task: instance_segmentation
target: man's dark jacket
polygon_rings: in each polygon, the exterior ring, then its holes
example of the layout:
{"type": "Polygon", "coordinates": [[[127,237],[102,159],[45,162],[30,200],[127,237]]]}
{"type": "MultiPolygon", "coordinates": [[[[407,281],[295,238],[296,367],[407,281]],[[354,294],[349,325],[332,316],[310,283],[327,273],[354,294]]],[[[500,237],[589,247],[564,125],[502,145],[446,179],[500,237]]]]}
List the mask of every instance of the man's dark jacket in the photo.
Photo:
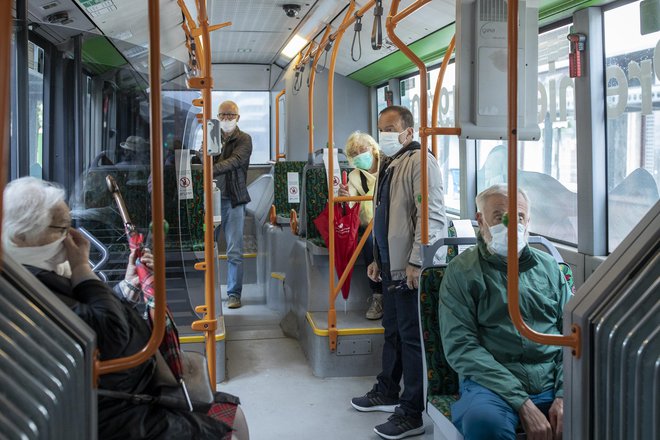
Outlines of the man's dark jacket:
{"type": "MultiPolygon", "coordinates": [[[[106,284],[98,280],[86,280],[73,288],[69,279],[48,271],[26,266],[33,274],[95,331],[101,360],[114,359],[131,355],[142,349],[149,339],[151,332],[146,322],[131,305],[118,299],[106,284]]],[[[222,438],[231,430],[225,424],[204,414],[143,403],[139,404],[123,400],[99,397],[98,404],[98,434],[100,440],[138,440],[151,439],[155,440],[188,439],[217,440],[222,438]]],[[[152,381],[155,364],[153,357],[148,361],[132,369],[100,376],[99,388],[135,394],[145,394],[158,395],[152,381]]]]}
{"type": "Polygon", "coordinates": [[[218,187],[222,192],[222,197],[230,199],[232,207],[248,203],[251,200],[247,189],[247,174],[250,158],[252,151],[252,141],[250,135],[243,132],[237,127],[228,137],[222,136],[222,149],[220,155],[216,156],[214,160],[213,173],[214,177],[218,182],[218,187]]]}

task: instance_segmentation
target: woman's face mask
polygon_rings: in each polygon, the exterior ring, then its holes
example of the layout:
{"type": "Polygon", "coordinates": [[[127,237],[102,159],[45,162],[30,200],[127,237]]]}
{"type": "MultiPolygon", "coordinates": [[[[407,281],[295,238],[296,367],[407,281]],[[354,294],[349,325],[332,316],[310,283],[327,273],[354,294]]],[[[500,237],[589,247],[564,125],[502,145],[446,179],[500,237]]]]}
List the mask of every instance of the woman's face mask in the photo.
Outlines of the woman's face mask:
{"type": "MultiPolygon", "coordinates": [[[[508,243],[507,228],[504,224],[500,223],[491,227],[486,223],[484,222],[488,227],[491,236],[489,240],[486,240],[487,247],[491,253],[505,257],[507,256],[508,243]]],[[[526,226],[521,223],[518,223],[517,230],[517,251],[519,255],[527,244],[527,233],[526,226]]]]}
{"type": "Polygon", "coordinates": [[[392,156],[398,152],[401,149],[402,145],[399,140],[401,134],[405,133],[405,129],[402,133],[390,132],[379,132],[379,146],[382,152],[388,156],[392,156]]]}
{"type": "Polygon", "coordinates": [[[373,156],[371,152],[367,150],[367,152],[356,155],[358,156],[353,157],[352,162],[355,167],[361,169],[366,170],[370,170],[373,164],[373,156]]]}
{"type": "Polygon", "coordinates": [[[237,125],[237,120],[235,119],[233,120],[220,120],[220,127],[223,132],[228,133],[232,132],[236,127],[237,125]]]}
{"type": "Polygon", "coordinates": [[[48,244],[40,246],[29,246],[27,247],[11,246],[11,254],[16,260],[22,264],[43,268],[51,270],[55,270],[56,266],[68,260],[68,256],[65,248],[63,242],[66,237],[66,235],[48,244]]]}

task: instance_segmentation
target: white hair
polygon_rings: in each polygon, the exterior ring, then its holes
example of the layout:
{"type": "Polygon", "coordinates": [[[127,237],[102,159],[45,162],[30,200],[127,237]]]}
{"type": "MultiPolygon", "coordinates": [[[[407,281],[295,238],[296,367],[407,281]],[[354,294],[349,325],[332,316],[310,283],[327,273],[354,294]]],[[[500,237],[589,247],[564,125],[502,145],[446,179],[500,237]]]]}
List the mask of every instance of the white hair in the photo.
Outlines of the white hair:
{"type": "MultiPolygon", "coordinates": [[[[477,211],[482,212],[486,202],[488,198],[494,195],[500,195],[508,197],[508,188],[506,184],[495,184],[479,193],[476,198],[477,211]]],[[[520,197],[526,201],[527,205],[527,214],[531,213],[531,204],[529,198],[527,194],[522,188],[518,188],[518,193],[520,197]]]]}
{"type": "Polygon", "coordinates": [[[45,181],[32,177],[23,177],[8,183],[4,191],[2,234],[3,242],[16,243],[16,238],[20,235],[35,237],[40,236],[52,222],[52,210],[59,203],[65,201],[65,190],[56,184],[45,181]]]}

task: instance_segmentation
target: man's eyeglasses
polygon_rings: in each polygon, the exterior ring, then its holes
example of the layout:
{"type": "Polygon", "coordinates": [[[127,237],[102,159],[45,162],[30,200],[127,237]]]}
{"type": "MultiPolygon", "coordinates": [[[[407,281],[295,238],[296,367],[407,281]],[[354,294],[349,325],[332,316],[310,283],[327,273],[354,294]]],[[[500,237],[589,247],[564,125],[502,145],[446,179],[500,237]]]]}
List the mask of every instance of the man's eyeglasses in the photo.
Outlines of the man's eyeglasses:
{"type": "Polygon", "coordinates": [[[232,113],[219,113],[218,116],[221,120],[233,120],[237,118],[238,116],[238,114],[232,113]]]}
{"type": "Polygon", "coordinates": [[[60,231],[61,236],[65,236],[69,234],[68,233],[70,226],[61,226],[49,225],[48,227],[52,229],[55,229],[60,231]]]}

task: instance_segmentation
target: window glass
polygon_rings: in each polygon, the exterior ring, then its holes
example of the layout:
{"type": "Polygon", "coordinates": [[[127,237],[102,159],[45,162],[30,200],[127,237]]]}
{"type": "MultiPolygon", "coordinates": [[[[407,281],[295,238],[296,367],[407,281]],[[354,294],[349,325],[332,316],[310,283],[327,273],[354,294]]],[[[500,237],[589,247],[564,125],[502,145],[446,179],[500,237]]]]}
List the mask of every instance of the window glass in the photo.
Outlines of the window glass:
{"type": "Polygon", "coordinates": [[[604,12],[604,25],[607,92],[607,116],[606,120],[607,138],[608,233],[608,249],[612,252],[659,198],[660,162],[660,31],[641,36],[640,27],[640,2],[635,2],[604,12]]]}
{"type": "Polygon", "coordinates": [[[420,84],[419,86],[420,75],[418,74],[414,76],[400,81],[400,85],[401,105],[408,108],[412,112],[414,121],[414,131],[415,129],[414,139],[418,140],[418,131],[420,124],[420,115],[419,111],[420,103],[420,84]]]}
{"type": "Polygon", "coordinates": [[[43,133],[44,111],[44,52],[42,48],[30,42],[28,44],[28,64],[29,98],[28,106],[29,116],[29,175],[39,178],[43,177],[43,133]]]}
{"type": "MultiPolygon", "coordinates": [[[[574,81],[569,77],[568,66],[569,43],[566,37],[571,26],[567,25],[539,35],[539,70],[537,118],[541,133],[539,141],[519,142],[518,157],[519,171],[518,182],[520,187],[526,190],[531,200],[530,231],[569,243],[577,243],[577,158],[575,117],[574,81]]],[[[507,141],[477,141],[477,184],[479,192],[494,184],[507,182],[507,141]]]]}
{"type": "Polygon", "coordinates": [[[218,107],[223,101],[228,100],[234,101],[238,105],[240,112],[240,119],[238,125],[241,131],[248,133],[252,139],[253,150],[250,160],[250,164],[266,164],[270,159],[270,101],[271,97],[270,92],[227,92],[215,91],[212,93],[213,117],[217,118],[217,111],[218,107]]]}
{"type": "MultiPolygon", "coordinates": [[[[441,167],[445,197],[445,204],[450,211],[460,211],[460,170],[459,141],[457,136],[436,136],[438,161],[441,167]]],[[[455,127],[455,65],[452,61],[447,67],[443,80],[440,96],[437,125],[441,127],[455,127]]],[[[430,122],[435,89],[440,67],[429,70],[430,86],[428,101],[428,116],[430,122]]],[[[429,138],[429,149],[432,145],[432,138],[429,138]]]]}
{"type": "MultiPolygon", "coordinates": [[[[388,86],[384,86],[377,89],[377,108],[378,114],[383,110],[389,105],[391,105],[391,102],[388,105],[388,100],[389,88],[388,86]]],[[[390,100],[391,101],[391,97],[390,100]]]]}

